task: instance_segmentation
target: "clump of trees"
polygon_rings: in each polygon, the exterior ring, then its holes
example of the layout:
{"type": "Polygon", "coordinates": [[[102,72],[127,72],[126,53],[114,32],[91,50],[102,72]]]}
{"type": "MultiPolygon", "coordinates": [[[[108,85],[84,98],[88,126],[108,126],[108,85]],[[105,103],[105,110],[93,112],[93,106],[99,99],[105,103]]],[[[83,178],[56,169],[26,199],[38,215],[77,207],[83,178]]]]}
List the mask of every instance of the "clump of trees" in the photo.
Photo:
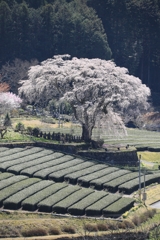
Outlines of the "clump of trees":
{"type": "Polygon", "coordinates": [[[39,65],[31,67],[28,73],[28,80],[21,81],[22,86],[19,89],[19,95],[27,101],[33,104],[47,104],[51,99],[56,98],[69,103],[71,107],[75,117],[80,123],[82,127],[82,139],[87,142],[91,140],[92,131],[97,122],[103,122],[108,121],[108,123],[112,123],[111,127],[119,126],[124,127],[124,124],[121,117],[126,114],[133,118],[133,113],[132,109],[134,109],[134,116],[139,114],[150,106],[147,101],[150,94],[150,89],[140,82],[141,80],[133,76],[129,75],[127,69],[123,68],[117,67],[114,62],[99,59],[75,58],[70,58],[70,55],[57,55],[52,58],[46,60],[42,62],[39,65]]]}
{"type": "Polygon", "coordinates": [[[11,126],[10,115],[9,117],[9,112],[14,109],[19,108],[22,102],[22,101],[20,97],[10,92],[9,91],[9,85],[5,83],[1,83],[0,86],[0,114],[1,118],[0,129],[0,134],[1,138],[3,138],[7,131],[7,127],[11,126]]]}

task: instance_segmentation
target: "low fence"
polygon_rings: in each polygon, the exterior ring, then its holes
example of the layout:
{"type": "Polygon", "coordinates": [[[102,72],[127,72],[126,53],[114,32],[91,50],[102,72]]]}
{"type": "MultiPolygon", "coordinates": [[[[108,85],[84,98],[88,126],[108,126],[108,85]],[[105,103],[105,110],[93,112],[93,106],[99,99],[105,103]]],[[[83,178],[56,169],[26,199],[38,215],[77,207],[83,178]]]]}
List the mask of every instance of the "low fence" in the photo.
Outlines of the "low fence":
{"type": "Polygon", "coordinates": [[[52,133],[48,132],[48,133],[40,131],[39,133],[38,131],[36,132],[33,131],[31,134],[32,136],[46,139],[56,141],[63,143],[67,142],[69,143],[73,142],[77,143],[82,142],[82,137],[80,136],[75,136],[71,134],[65,134],[58,132],[59,133],[53,132],[52,133]]]}

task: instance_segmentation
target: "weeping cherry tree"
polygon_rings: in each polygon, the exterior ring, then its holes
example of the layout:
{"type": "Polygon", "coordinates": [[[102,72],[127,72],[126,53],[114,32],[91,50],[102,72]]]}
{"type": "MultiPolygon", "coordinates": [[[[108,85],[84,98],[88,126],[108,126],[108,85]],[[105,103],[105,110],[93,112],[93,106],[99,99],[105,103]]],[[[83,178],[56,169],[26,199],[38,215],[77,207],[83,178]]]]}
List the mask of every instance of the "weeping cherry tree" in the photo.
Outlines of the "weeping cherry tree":
{"type": "MultiPolygon", "coordinates": [[[[33,104],[48,103],[48,101],[54,98],[58,98],[63,101],[67,101],[71,106],[75,117],[80,123],[82,127],[82,139],[85,141],[91,141],[92,131],[98,121],[107,121],[112,123],[118,120],[119,124],[124,125],[121,116],[125,112],[127,115],[127,109],[134,108],[134,113],[138,114],[142,111],[147,109],[149,105],[147,101],[150,94],[149,88],[142,84],[140,79],[128,74],[127,69],[116,66],[114,62],[99,59],[75,58],[77,57],[72,58],[68,55],[58,55],[46,60],[37,65],[31,67],[28,73],[28,80],[21,81],[21,86],[19,89],[19,96],[33,104]]],[[[110,125],[114,127],[114,123],[110,125]]]]}

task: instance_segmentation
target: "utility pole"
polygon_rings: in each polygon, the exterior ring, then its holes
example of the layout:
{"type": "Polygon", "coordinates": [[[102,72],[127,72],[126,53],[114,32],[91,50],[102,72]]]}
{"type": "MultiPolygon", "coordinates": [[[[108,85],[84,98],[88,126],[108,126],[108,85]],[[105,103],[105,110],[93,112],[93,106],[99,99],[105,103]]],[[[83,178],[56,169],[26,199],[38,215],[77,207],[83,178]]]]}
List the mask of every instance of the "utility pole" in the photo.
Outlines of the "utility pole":
{"type": "Polygon", "coordinates": [[[139,155],[138,163],[139,169],[139,199],[141,202],[141,163],[140,158],[141,160],[141,155],[139,155]]]}
{"type": "Polygon", "coordinates": [[[144,200],[144,205],[147,198],[147,194],[145,188],[145,174],[146,172],[145,167],[143,172],[144,180],[144,191],[142,197],[143,202],[144,200]]]}

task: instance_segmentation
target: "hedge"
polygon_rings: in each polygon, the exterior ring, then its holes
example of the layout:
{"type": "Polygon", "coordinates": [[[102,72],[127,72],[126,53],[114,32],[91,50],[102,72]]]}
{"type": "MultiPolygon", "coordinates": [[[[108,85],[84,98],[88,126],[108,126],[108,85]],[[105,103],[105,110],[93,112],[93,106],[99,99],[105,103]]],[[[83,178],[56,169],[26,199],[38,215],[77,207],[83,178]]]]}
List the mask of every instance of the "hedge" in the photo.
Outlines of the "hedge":
{"type": "Polygon", "coordinates": [[[69,207],[67,211],[69,211],[67,212],[73,215],[84,215],[85,213],[85,209],[91,205],[97,202],[101,199],[102,199],[108,195],[108,193],[103,191],[100,191],[100,192],[92,190],[91,194],[90,195],[86,197],[74,204],[69,207]]]}
{"type": "Polygon", "coordinates": [[[28,178],[26,179],[21,181],[17,183],[15,183],[10,186],[6,188],[1,190],[0,199],[0,207],[3,203],[3,201],[12,195],[21,190],[22,190],[27,187],[37,182],[38,181],[40,180],[36,178],[28,178]]]}
{"type": "Polygon", "coordinates": [[[11,148],[10,150],[10,147],[7,151],[1,152],[0,153],[0,162],[3,162],[3,159],[2,158],[9,156],[13,154],[14,155],[16,153],[20,152],[24,150],[23,148],[11,148]]]}
{"type": "Polygon", "coordinates": [[[103,188],[109,190],[107,191],[116,192],[118,190],[118,186],[126,182],[132,180],[130,179],[134,179],[138,177],[138,172],[131,172],[127,174],[126,174],[123,176],[121,176],[108,182],[103,184],[103,188]]]}
{"type": "Polygon", "coordinates": [[[85,209],[85,212],[87,216],[95,216],[100,215],[98,216],[102,215],[102,210],[119,199],[122,197],[120,195],[112,194],[108,194],[107,196],[101,199],[97,202],[93,204],[85,209]]]}
{"type": "MultiPolygon", "coordinates": [[[[21,173],[22,174],[26,175],[32,177],[30,176],[34,176],[32,175],[39,170],[52,166],[57,165],[59,160],[60,163],[61,161],[64,162],[60,159],[63,159],[64,161],[64,154],[60,153],[54,153],[54,158],[52,154],[52,158],[49,160],[48,160],[50,156],[47,156],[43,157],[43,163],[37,164],[38,165],[28,167],[22,170],[21,173]]],[[[65,162],[71,158],[72,159],[74,158],[70,156],[70,158],[68,157],[69,158],[65,157],[65,162]]]]}
{"type": "Polygon", "coordinates": [[[119,170],[111,173],[109,173],[102,177],[98,177],[100,178],[94,180],[90,182],[90,187],[94,188],[98,190],[104,189],[103,188],[103,184],[113,179],[115,179],[120,176],[122,176],[130,172],[127,170],[119,170]]]}
{"type": "Polygon", "coordinates": [[[11,178],[9,177],[15,176],[11,173],[3,172],[5,173],[0,173],[0,181],[4,179],[11,178]]]}
{"type": "Polygon", "coordinates": [[[43,150],[42,148],[35,147],[33,148],[28,149],[22,148],[18,152],[12,153],[11,153],[9,149],[8,154],[7,156],[0,156],[0,160],[1,164],[3,162],[10,161],[14,159],[20,158],[26,156],[28,156],[34,153],[36,153],[43,150]]]}
{"type": "Polygon", "coordinates": [[[52,167],[48,167],[39,171],[38,171],[32,175],[35,177],[38,177],[43,179],[47,179],[49,177],[47,176],[54,172],[58,171],[62,169],[69,168],[72,166],[79,164],[83,162],[83,160],[79,159],[74,159],[70,161],[68,161],[66,162],[52,167]]]}
{"type": "Polygon", "coordinates": [[[29,186],[22,190],[14,194],[5,200],[4,201],[3,203],[4,207],[8,208],[9,209],[16,209],[20,208],[21,204],[22,201],[26,198],[30,196],[39,191],[47,186],[48,186],[48,182],[47,181],[43,181],[39,179],[35,179],[35,182],[30,186],[29,186]]]}
{"type": "Polygon", "coordinates": [[[115,167],[108,167],[103,169],[99,171],[98,171],[93,174],[94,173],[91,173],[85,176],[78,178],[78,181],[77,181],[79,185],[86,187],[89,187],[90,181],[95,180],[93,179],[97,179],[103,176],[107,176],[105,175],[108,174],[112,172],[114,172],[120,169],[117,168],[115,167]]]}
{"type": "MultiPolygon", "coordinates": [[[[118,186],[119,191],[121,191],[127,194],[129,194],[133,192],[134,191],[138,190],[139,186],[139,178],[137,177],[138,178],[129,181],[125,183],[120,185],[121,186],[118,186]]],[[[151,184],[158,181],[159,183],[160,181],[160,173],[156,173],[158,174],[149,174],[145,176],[145,183],[147,185],[151,184]]],[[[143,187],[144,183],[144,178],[142,175],[141,177],[141,187],[143,187]]]]}
{"type": "Polygon", "coordinates": [[[64,181],[64,177],[66,174],[75,172],[76,174],[76,171],[85,169],[92,165],[92,163],[88,161],[84,162],[83,162],[72,167],[61,170],[60,170],[49,175],[48,178],[53,180],[56,181],[64,181]]]}
{"type": "Polygon", "coordinates": [[[93,190],[89,189],[83,189],[83,188],[78,191],[72,194],[56,204],[52,207],[52,210],[55,212],[63,214],[68,212],[67,211],[67,210],[69,207],[77,202],[78,202],[82,199],[86,197],[92,193],[93,193],[93,190]]]}
{"type": "Polygon", "coordinates": [[[52,211],[52,207],[53,205],[67,197],[73,193],[78,191],[79,189],[80,191],[80,187],[76,186],[74,186],[68,185],[67,187],[62,189],[63,190],[60,190],[54,194],[45,199],[39,203],[38,202],[38,207],[39,211],[46,212],[50,212],[52,211]]]}
{"type": "MultiPolygon", "coordinates": [[[[13,171],[9,171],[12,172],[15,174],[19,174],[22,169],[24,169],[25,166],[29,166],[34,165],[34,161],[39,162],[40,164],[40,158],[49,154],[51,154],[48,150],[45,150],[37,153],[32,154],[28,156],[23,157],[10,161],[3,162],[0,166],[0,170],[6,170],[8,168],[13,171]]],[[[42,162],[43,162],[43,158],[41,161],[42,162]]],[[[51,155],[47,156],[49,157],[51,155]]]]}
{"type": "Polygon", "coordinates": [[[67,174],[64,179],[69,183],[75,184],[76,183],[78,178],[85,176],[92,173],[93,174],[98,171],[108,167],[107,165],[101,164],[97,164],[97,163],[92,161],[91,164],[92,162],[92,166],[87,168],[83,170],[77,171],[75,174],[74,172],[70,174],[67,174]]]}
{"type": "Polygon", "coordinates": [[[119,216],[130,209],[132,207],[133,207],[135,200],[131,198],[121,197],[123,198],[121,198],[117,201],[110,205],[104,209],[103,209],[102,213],[104,217],[117,217],[119,216]]]}
{"type": "Polygon", "coordinates": [[[21,205],[24,210],[34,211],[35,210],[38,208],[37,204],[41,201],[55,193],[66,186],[65,184],[58,183],[54,183],[53,181],[49,181],[48,179],[48,185],[49,183],[50,182],[50,185],[44,189],[43,189],[37,193],[36,193],[22,201],[21,205]]]}
{"type": "Polygon", "coordinates": [[[10,149],[6,147],[0,147],[0,153],[6,151],[8,151],[10,149]]]}
{"type": "Polygon", "coordinates": [[[0,190],[2,190],[2,189],[7,187],[13,184],[22,180],[26,179],[28,177],[24,176],[20,175],[21,176],[13,176],[15,175],[11,176],[11,177],[0,181],[0,190]]]}

